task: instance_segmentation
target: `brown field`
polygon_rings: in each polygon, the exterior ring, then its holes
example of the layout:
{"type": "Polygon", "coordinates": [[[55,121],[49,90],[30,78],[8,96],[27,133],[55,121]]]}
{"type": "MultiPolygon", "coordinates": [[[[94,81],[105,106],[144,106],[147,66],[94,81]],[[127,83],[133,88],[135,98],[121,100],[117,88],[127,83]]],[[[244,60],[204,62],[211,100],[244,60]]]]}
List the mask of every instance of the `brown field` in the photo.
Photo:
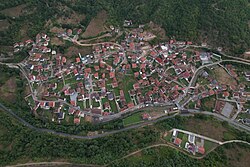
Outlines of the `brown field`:
{"type": "Polygon", "coordinates": [[[214,109],[216,100],[215,98],[214,98],[210,100],[205,102],[204,104],[207,108],[214,109]]]}
{"type": "Polygon", "coordinates": [[[31,94],[30,87],[27,85],[25,88],[25,89],[24,93],[26,97],[28,95],[31,94]]]}
{"type": "Polygon", "coordinates": [[[65,31],[63,28],[53,27],[50,29],[50,32],[55,33],[61,33],[65,31]]]}
{"type": "Polygon", "coordinates": [[[223,127],[219,121],[215,120],[214,121],[208,120],[198,120],[193,118],[189,118],[189,120],[185,121],[185,123],[184,125],[186,129],[192,132],[206,136],[220,141],[223,141],[223,133],[228,131],[227,130],[227,129],[223,127]]]}
{"type": "Polygon", "coordinates": [[[56,37],[52,37],[54,38],[51,38],[51,44],[54,45],[58,45],[56,46],[60,45],[64,45],[66,43],[64,41],[56,37]]]}
{"type": "Polygon", "coordinates": [[[108,16],[106,11],[102,10],[104,11],[99,12],[96,17],[92,19],[88,26],[86,30],[83,34],[82,37],[86,38],[87,37],[95,36],[104,31],[105,31],[104,23],[106,22],[108,16]]]}
{"type": "Polygon", "coordinates": [[[160,26],[156,24],[151,21],[149,24],[149,31],[150,31],[157,36],[162,39],[166,39],[166,31],[160,26]]]}
{"type": "Polygon", "coordinates": [[[15,94],[16,90],[16,82],[15,77],[13,77],[8,80],[6,82],[3,86],[0,87],[0,90],[1,98],[10,102],[15,102],[16,96],[15,94]]]}
{"type": "Polygon", "coordinates": [[[6,20],[1,20],[0,23],[0,31],[6,30],[9,26],[10,25],[8,21],[6,20]]]}
{"type": "Polygon", "coordinates": [[[72,46],[68,48],[66,54],[64,55],[68,57],[77,56],[80,52],[81,54],[82,55],[88,54],[92,53],[92,47],[83,47],[79,48],[81,47],[72,46]]]}
{"type": "Polygon", "coordinates": [[[24,9],[26,6],[26,4],[24,4],[14,7],[2,10],[1,12],[0,10],[0,13],[2,13],[8,16],[13,17],[17,17],[23,14],[24,14],[24,9]]]}
{"type": "Polygon", "coordinates": [[[215,76],[218,82],[222,84],[231,85],[237,85],[237,84],[236,80],[229,75],[223,68],[215,68],[214,70],[215,76]]]}
{"type": "Polygon", "coordinates": [[[85,15],[81,14],[78,14],[74,12],[68,17],[63,16],[58,18],[57,21],[59,24],[75,24],[75,25],[79,23],[79,22],[84,20],[85,19],[85,15]]]}
{"type": "Polygon", "coordinates": [[[84,121],[92,123],[91,122],[93,121],[91,116],[86,115],[84,118],[84,121]]]}
{"type": "Polygon", "coordinates": [[[28,33],[28,30],[29,28],[27,24],[26,24],[22,26],[20,30],[21,41],[25,41],[29,39],[31,38],[28,36],[29,31],[28,33]]]}

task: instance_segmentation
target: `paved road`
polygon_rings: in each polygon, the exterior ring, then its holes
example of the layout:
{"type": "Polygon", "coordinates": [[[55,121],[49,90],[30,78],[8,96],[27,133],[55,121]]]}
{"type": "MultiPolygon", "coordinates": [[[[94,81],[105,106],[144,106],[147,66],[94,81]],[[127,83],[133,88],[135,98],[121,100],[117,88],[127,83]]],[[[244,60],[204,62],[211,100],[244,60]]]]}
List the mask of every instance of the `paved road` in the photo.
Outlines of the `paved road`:
{"type": "MultiPolygon", "coordinates": [[[[100,134],[98,134],[94,136],[85,136],[75,135],[59,132],[54,131],[54,130],[42,128],[39,128],[32,125],[17,115],[10,109],[9,109],[2,104],[0,102],[0,108],[7,112],[17,119],[18,120],[23,124],[29,128],[36,131],[43,132],[51,133],[57,135],[65,137],[67,137],[79,139],[94,139],[111,135],[111,134],[115,134],[121,132],[126,131],[137,128],[143,127],[148,125],[153,124],[159,121],[175,117],[177,114],[170,116],[164,116],[158,119],[145,122],[127,127],[123,128],[124,129],[115,130],[107,132],[100,134]]],[[[180,116],[189,116],[192,114],[184,114],[180,116]]]]}

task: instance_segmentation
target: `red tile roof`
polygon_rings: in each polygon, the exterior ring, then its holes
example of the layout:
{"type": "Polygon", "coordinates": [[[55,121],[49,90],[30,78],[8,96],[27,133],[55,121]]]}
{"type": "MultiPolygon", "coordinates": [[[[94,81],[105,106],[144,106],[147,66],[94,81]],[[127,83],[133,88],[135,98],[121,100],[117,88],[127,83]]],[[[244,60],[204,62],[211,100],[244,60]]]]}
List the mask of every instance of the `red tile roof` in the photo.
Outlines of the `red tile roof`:
{"type": "Polygon", "coordinates": [[[134,103],[132,102],[131,102],[127,104],[128,108],[130,108],[134,107],[134,103]]]}
{"type": "Polygon", "coordinates": [[[230,93],[226,91],[227,92],[223,92],[223,97],[229,97],[230,95],[230,93]]]}
{"type": "Polygon", "coordinates": [[[98,79],[99,77],[98,73],[97,71],[94,75],[94,77],[98,79]]]}
{"type": "Polygon", "coordinates": [[[76,59],[76,63],[79,63],[80,62],[80,58],[78,56],[76,59]]]}
{"type": "Polygon", "coordinates": [[[132,63],[132,68],[134,68],[132,69],[137,68],[137,64],[136,63],[132,63]]]}
{"type": "Polygon", "coordinates": [[[174,143],[175,144],[179,146],[181,144],[182,140],[179,138],[175,138],[174,143]]]}
{"type": "Polygon", "coordinates": [[[198,152],[201,154],[205,154],[205,148],[203,147],[198,147],[198,152]]]}
{"type": "Polygon", "coordinates": [[[110,77],[110,78],[114,78],[115,76],[115,72],[111,72],[109,73],[110,77]]]}
{"type": "Polygon", "coordinates": [[[95,70],[98,71],[99,71],[100,67],[98,66],[94,66],[95,70]]]}
{"type": "Polygon", "coordinates": [[[80,118],[79,117],[75,117],[74,120],[74,124],[80,124],[80,118]]]}
{"type": "Polygon", "coordinates": [[[74,106],[76,106],[76,101],[70,101],[70,104],[74,106]]]}
{"type": "Polygon", "coordinates": [[[87,68],[83,71],[85,71],[85,73],[91,73],[91,68],[87,68]]]}

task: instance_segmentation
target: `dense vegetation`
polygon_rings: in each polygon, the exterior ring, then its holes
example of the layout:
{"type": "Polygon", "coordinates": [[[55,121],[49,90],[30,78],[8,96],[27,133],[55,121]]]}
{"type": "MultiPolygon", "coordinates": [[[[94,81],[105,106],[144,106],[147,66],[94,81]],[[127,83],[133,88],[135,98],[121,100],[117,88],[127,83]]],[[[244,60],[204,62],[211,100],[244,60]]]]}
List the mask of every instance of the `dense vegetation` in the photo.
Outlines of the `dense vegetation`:
{"type": "MultiPolygon", "coordinates": [[[[234,53],[240,54],[250,47],[250,29],[248,24],[250,16],[250,8],[248,0],[219,0],[221,1],[213,0],[156,0],[152,1],[144,0],[83,0],[77,0],[73,2],[66,0],[39,1],[25,0],[14,1],[12,0],[1,3],[0,9],[4,9],[23,3],[27,3],[27,9],[31,10],[35,8],[37,10],[26,15],[23,15],[15,19],[7,18],[11,25],[6,31],[0,31],[0,44],[5,45],[10,45],[20,39],[20,30],[24,25],[28,25],[28,35],[33,38],[36,33],[43,31],[46,31],[45,24],[48,19],[54,20],[59,16],[69,16],[71,10],[64,10],[64,6],[80,14],[85,14],[85,19],[81,21],[79,25],[74,25],[84,29],[89,23],[92,18],[100,11],[104,9],[109,13],[109,23],[117,25],[122,25],[124,19],[132,19],[137,24],[152,21],[162,26],[170,37],[174,36],[178,39],[185,40],[190,40],[200,42],[205,41],[214,46],[221,46],[234,53]]],[[[67,25],[57,25],[65,28],[74,26],[69,24],[67,25]]],[[[1,19],[6,16],[1,15],[1,19]]]]}
{"type": "MultiPolygon", "coordinates": [[[[155,127],[151,125],[147,127],[120,133],[110,136],[92,140],[85,140],[66,138],[30,130],[22,125],[5,112],[0,111],[0,166],[11,164],[28,162],[32,161],[36,162],[43,161],[51,161],[59,159],[75,163],[107,164],[128,154],[129,153],[141,148],[160,142],[160,134],[164,131],[176,127],[181,128],[188,118],[184,117],[178,117],[157,123],[155,127]]],[[[115,161],[111,166],[150,166],[182,166],[186,165],[195,166],[227,166],[229,157],[226,157],[224,151],[225,147],[223,147],[218,149],[203,160],[199,161],[191,159],[187,156],[173,149],[167,148],[161,148],[155,151],[151,149],[142,152],[147,156],[143,158],[128,159],[130,160],[115,161]]],[[[194,118],[195,120],[206,119],[210,119],[213,121],[210,117],[199,115],[194,118]]],[[[237,134],[237,130],[233,131],[237,134]]]]}
{"type": "Polygon", "coordinates": [[[36,161],[42,160],[46,161],[58,159],[63,159],[75,162],[82,163],[94,163],[103,164],[127,154],[130,151],[140,148],[142,148],[159,140],[160,135],[159,131],[155,130],[151,127],[146,128],[122,133],[94,140],[82,140],[66,138],[59,137],[45,133],[41,133],[28,129],[17,122],[4,112],[0,111],[0,141],[1,145],[0,150],[0,166],[9,164],[13,162],[24,162],[29,160],[36,161]]]}
{"type": "MultiPolygon", "coordinates": [[[[144,150],[141,155],[135,156],[130,157],[120,161],[116,161],[116,162],[110,165],[110,166],[115,167],[124,167],[131,166],[135,167],[146,166],[157,166],[171,167],[175,166],[180,167],[184,166],[187,167],[197,167],[214,166],[218,166],[222,167],[231,166],[231,167],[236,166],[230,163],[230,160],[233,161],[239,162],[243,166],[245,165],[244,160],[242,157],[237,155],[238,152],[234,150],[236,146],[237,145],[229,144],[228,145],[219,147],[215,151],[211,153],[205,158],[201,160],[192,159],[180,152],[176,150],[166,147],[161,147],[152,149],[144,150]],[[229,151],[236,153],[235,157],[230,157],[225,154],[229,151]]],[[[245,145],[239,145],[239,146],[243,151],[249,149],[250,147],[245,145]]],[[[249,151],[248,154],[249,156],[249,151]]]]}

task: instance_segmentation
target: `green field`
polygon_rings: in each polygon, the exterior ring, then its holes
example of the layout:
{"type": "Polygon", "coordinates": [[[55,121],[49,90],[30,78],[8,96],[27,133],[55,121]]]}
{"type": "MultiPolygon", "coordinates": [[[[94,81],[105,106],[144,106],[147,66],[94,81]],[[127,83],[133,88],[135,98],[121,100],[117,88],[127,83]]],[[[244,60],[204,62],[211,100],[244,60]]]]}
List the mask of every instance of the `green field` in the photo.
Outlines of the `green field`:
{"type": "Polygon", "coordinates": [[[135,114],[134,114],[123,119],[124,126],[128,126],[129,125],[138,123],[142,121],[142,117],[141,114],[143,113],[139,112],[135,114]]]}
{"type": "Polygon", "coordinates": [[[183,134],[183,137],[181,138],[182,140],[181,146],[184,150],[185,149],[185,145],[187,141],[188,143],[188,135],[187,134],[183,134]]]}
{"type": "Polygon", "coordinates": [[[100,103],[95,101],[94,99],[90,102],[92,102],[92,107],[100,107],[100,103]]]}
{"type": "Polygon", "coordinates": [[[133,89],[133,84],[136,82],[133,76],[127,75],[122,75],[121,77],[120,75],[118,79],[119,83],[118,81],[119,85],[119,88],[122,88],[124,92],[125,98],[127,103],[131,102],[132,100],[129,94],[129,91],[133,89]]]}
{"type": "Polygon", "coordinates": [[[216,143],[206,140],[204,140],[204,144],[205,152],[207,152],[216,147],[218,145],[216,143]]]}
{"type": "Polygon", "coordinates": [[[33,107],[35,106],[35,103],[32,97],[33,96],[29,96],[27,99],[28,103],[30,103],[30,106],[33,107]]]}
{"type": "Polygon", "coordinates": [[[118,111],[118,109],[115,101],[113,100],[111,101],[109,101],[112,112],[117,113],[118,111]]]}

